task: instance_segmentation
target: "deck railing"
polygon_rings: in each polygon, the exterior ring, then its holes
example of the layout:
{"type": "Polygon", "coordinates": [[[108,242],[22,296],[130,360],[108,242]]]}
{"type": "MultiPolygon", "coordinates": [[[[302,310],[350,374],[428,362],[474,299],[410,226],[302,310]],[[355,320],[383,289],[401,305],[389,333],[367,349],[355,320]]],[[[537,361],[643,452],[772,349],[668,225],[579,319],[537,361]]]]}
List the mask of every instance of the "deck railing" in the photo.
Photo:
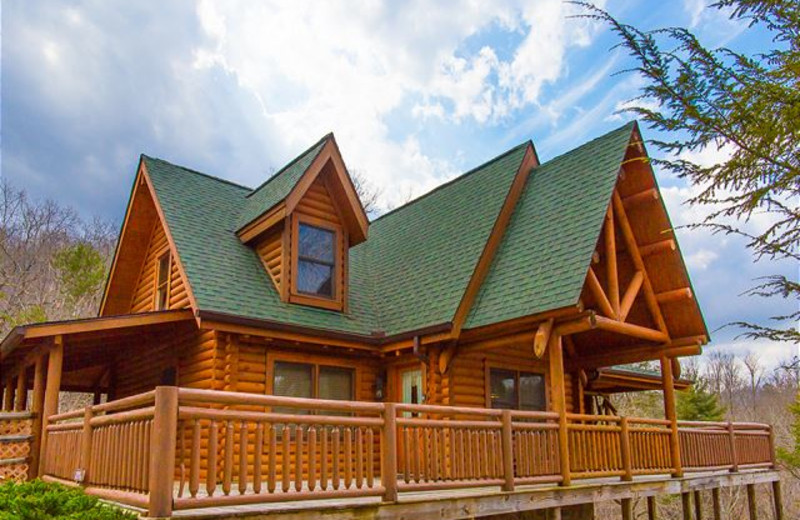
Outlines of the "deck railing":
{"type": "Polygon", "coordinates": [[[50,417],[43,466],[45,479],[82,484],[90,493],[149,510],[150,516],[169,516],[173,509],[317,499],[376,496],[392,502],[400,492],[494,486],[509,491],[520,485],[617,476],[627,481],[640,474],[679,474],[681,462],[685,471],[737,470],[773,466],[772,431],[763,424],[678,422],[677,430],[666,420],[542,412],[529,412],[441,406],[317,400],[167,387],[158,387],[157,391],[50,417]],[[673,431],[677,433],[680,461],[672,460],[673,431]],[[568,459],[561,461],[564,444],[568,459]]]}

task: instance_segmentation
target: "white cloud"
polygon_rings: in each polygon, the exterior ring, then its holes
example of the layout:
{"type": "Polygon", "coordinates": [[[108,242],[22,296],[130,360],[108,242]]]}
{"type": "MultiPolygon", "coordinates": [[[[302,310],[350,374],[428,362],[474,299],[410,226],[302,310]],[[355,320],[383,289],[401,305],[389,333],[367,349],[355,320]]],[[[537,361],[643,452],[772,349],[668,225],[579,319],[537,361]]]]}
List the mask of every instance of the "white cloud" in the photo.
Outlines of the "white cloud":
{"type": "MultiPolygon", "coordinates": [[[[557,80],[565,71],[564,54],[571,47],[588,45],[598,26],[586,20],[568,18],[574,7],[558,0],[467,3],[454,10],[450,4],[411,2],[398,9],[393,2],[315,3],[203,1],[198,5],[197,14],[209,43],[196,49],[193,65],[199,69],[221,69],[235,78],[239,86],[252,92],[263,108],[263,115],[279,137],[278,147],[290,155],[330,130],[334,130],[348,164],[361,170],[378,186],[394,186],[398,179],[415,185],[417,193],[454,175],[453,165],[434,160],[420,146],[408,147],[413,134],[393,135],[386,120],[401,106],[411,106],[411,114],[422,123],[433,118],[458,123],[494,124],[518,110],[537,102],[543,84],[557,80]],[[463,50],[465,40],[479,36],[489,29],[521,36],[521,41],[507,61],[501,60],[489,41],[472,53],[463,50]]],[[[396,204],[398,189],[386,190],[386,205],[396,204]]]]}

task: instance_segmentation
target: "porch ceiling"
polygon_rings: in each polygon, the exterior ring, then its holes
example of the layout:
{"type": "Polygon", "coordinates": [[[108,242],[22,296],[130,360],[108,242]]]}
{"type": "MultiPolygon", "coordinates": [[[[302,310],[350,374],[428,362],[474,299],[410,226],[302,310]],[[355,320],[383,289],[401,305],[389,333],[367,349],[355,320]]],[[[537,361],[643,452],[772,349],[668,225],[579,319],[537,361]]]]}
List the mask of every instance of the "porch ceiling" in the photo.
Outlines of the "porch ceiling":
{"type": "MultiPolygon", "coordinates": [[[[52,322],[15,327],[0,344],[0,373],[14,372],[20,364],[30,365],[43,347],[53,344],[57,336],[61,336],[64,343],[63,379],[62,388],[69,389],[87,388],[107,378],[105,368],[121,349],[133,348],[147,342],[157,341],[165,335],[183,327],[197,327],[191,310],[178,310],[152,313],[52,322]]],[[[31,385],[33,377],[28,377],[28,381],[31,385]]]]}

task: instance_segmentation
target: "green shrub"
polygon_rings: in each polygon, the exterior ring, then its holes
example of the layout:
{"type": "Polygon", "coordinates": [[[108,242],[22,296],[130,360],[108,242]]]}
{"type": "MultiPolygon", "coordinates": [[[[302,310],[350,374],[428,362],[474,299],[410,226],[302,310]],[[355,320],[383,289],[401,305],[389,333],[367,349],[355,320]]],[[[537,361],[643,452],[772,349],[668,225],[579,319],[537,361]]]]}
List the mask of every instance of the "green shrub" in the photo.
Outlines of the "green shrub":
{"type": "Polygon", "coordinates": [[[0,485],[0,520],[136,520],[137,515],[103,503],[96,498],[85,494],[82,489],[53,484],[37,480],[20,484],[9,482],[0,485]]]}

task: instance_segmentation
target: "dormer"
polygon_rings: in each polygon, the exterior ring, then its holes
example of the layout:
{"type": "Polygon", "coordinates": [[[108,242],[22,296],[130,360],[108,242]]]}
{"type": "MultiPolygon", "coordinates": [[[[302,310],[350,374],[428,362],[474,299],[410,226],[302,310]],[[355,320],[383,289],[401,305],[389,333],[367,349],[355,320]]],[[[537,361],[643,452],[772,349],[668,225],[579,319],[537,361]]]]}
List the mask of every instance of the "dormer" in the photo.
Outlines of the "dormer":
{"type": "Polygon", "coordinates": [[[250,193],[240,216],[237,237],[257,253],[283,301],[344,312],[347,307],[349,249],[366,240],[369,223],[333,136],[329,134],[291,162],[263,184],[250,193]]]}

